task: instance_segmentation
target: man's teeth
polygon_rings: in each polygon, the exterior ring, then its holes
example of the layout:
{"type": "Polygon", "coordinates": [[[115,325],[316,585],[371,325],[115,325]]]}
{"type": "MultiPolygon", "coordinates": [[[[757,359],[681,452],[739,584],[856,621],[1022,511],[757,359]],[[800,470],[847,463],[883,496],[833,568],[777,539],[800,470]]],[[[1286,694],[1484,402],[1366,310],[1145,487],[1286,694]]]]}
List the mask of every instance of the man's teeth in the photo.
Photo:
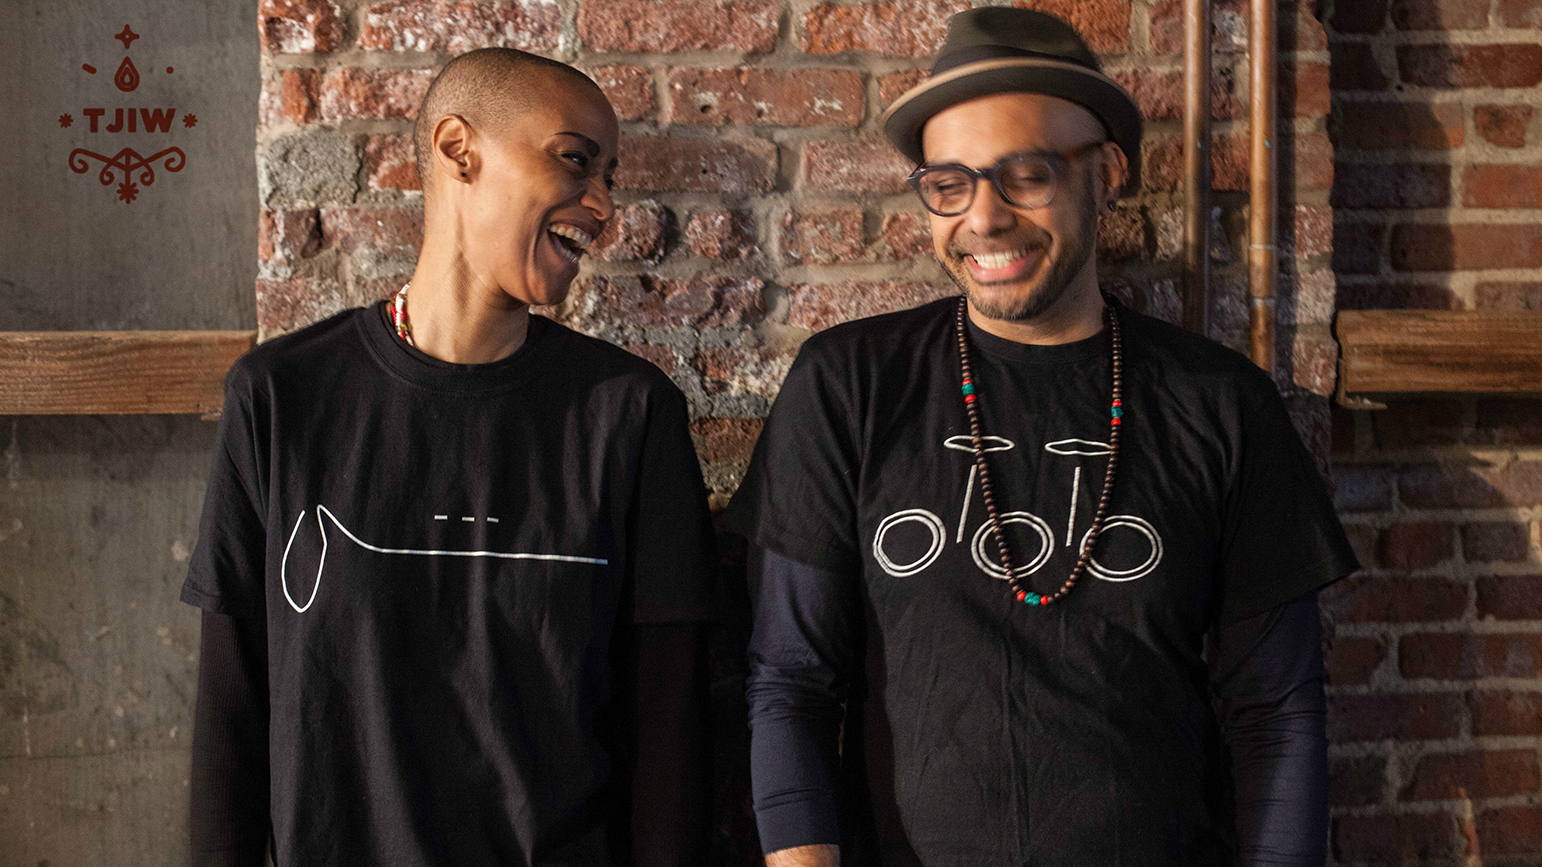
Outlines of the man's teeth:
{"type": "Polygon", "coordinates": [[[975,253],[970,255],[981,268],[988,270],[993,270],[1003,268],[1028,254],[1026,250],[1016,250],[996,253],[975,253]]]}

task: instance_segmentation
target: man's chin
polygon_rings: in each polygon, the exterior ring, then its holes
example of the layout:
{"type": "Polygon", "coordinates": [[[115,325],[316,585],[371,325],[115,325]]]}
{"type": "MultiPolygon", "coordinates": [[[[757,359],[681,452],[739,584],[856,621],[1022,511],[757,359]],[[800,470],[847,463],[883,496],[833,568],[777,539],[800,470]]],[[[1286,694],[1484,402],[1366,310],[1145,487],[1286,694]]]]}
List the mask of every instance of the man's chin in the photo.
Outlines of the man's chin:
{"type": "Polygon", "coordinates": [[[963,291],[975,311],[991,320],[1018,322],[1034,319],[1050,308],[1064,291],[1056,292],[1036,280],[982,284],[968,278],[962,279],[956,274],[952,274],[954,281],[963,291]]]}

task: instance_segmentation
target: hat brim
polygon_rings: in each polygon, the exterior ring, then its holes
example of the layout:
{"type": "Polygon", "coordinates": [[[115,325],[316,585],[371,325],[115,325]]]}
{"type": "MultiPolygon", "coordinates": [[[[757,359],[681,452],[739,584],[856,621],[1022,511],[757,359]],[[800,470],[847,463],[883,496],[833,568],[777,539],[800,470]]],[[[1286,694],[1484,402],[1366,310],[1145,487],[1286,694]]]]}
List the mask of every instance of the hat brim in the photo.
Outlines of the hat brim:
{"type": "Polygon", "coordinates": [[[1054,96],[1080,105],[1098,117],[1107,130],[1110,138],[1122,148],[1129,162],[1131,179],[1137,178],[1142,130],[1142,116],[1132,96],[1118,83],[1104,74],[1079,64],[1034,57],[989,59],[961,65],[929,78],[899,97],[885,112],[881,121],[887,139],[916,164],[923,163],[922,132],[927,121],[944,109],[975,98],[1004,92],[1029,92],[1054,96]]]}

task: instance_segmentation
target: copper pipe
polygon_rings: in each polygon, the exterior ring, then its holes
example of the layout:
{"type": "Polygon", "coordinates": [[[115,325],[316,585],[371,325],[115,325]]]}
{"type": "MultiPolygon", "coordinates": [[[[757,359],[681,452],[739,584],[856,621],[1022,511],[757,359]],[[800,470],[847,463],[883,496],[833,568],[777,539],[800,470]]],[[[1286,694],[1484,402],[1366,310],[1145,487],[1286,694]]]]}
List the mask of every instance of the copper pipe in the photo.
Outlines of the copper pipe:
{"type": "Polygon", "coordinates": [[[1184,0],[1184,63],[1185,101],[1183,155],[1184,171],[1184,281],[1183,324],[1188,330],[1204,335],[1207,331],[1211,195],[1211,105],[1210,0],[1184,0]]]}
{"type": "Polygon", "coordinates": [[[1276,0],[1251,0],[1250,63],[1251,112],[1250,121],[1251,154],[1249,256],[1250,358],[1263,370],[1273,372],[1275,362],[1275,292],[1277,277],[1277,213],[1278,209],[1276,115],[1276,0]]]}

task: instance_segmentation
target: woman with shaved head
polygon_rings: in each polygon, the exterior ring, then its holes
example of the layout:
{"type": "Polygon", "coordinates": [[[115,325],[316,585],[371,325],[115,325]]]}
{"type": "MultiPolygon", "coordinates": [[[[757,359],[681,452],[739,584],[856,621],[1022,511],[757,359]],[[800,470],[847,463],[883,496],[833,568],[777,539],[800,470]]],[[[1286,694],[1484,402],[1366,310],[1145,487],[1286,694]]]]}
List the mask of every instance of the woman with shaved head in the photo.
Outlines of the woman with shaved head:
{"type": "Polygon", "coordinates": [[[681,393],[654,365],[529,312],[564,299],[586,248],[614,214],[609,182],[616,165],[617,121],[594,82],[568,66],[510,49],[487,49],[460,56],[444,68],[426,96],[414,131],[424,192],[425,239],[412,279],[389,302],[344,313],[257,347],[232,368],[198,544],[181,597],[204,611],[192,775],[191,853],[197,865],[318,865],[694,865],[703,859],[705,708],[703,629],[716,597],[710,523],[681,393]]]}

